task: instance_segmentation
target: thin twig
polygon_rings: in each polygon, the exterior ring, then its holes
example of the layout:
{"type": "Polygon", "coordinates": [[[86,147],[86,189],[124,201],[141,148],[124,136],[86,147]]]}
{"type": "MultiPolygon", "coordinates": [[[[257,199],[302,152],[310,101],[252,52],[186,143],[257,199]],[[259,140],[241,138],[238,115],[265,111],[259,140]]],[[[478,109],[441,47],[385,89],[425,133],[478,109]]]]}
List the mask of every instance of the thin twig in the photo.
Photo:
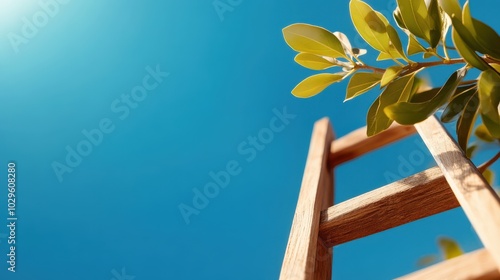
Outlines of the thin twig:
{"type": "Polygon", "coordinates": [[[486,162],[480,165],[477,169],[482,173],[486,170],[499,159],[500,159],[500,152],[498,152],[495,156],[486,162]]]}

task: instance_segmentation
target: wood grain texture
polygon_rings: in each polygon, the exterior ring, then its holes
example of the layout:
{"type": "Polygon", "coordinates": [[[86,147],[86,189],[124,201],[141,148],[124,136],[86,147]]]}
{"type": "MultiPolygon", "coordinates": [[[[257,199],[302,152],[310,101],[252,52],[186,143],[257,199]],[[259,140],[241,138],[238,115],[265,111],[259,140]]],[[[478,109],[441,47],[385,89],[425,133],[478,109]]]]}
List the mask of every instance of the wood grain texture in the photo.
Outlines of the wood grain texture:
{"type": "Polygon", "coordinates": [[[414,126],[402,126],[395,123],[388,129],[379,134],[371,137],[367,137],[366,132],[366,127],[360,128],[336,140],[332,143],[329,161],[330,166],[333,167],[342,163],[349,161],[369,152],[377,149],[410,135],[414,134],[416,131],[414,126]]]}
{"type": "Polygon", "coordinates": [[[471,161],[467,159],[457,144],[449,135],[444,128],[434,116],[433,116],[422,122],[415,125],[418,131],[440,168],[467,216],[472,224],[485,247],[490,253],[498,268],[500,268],[500,200],[493,190],[486,181],[471,161]]]}
{"type": "Polygon", "coordinates": [[[332,171],[327,167],[330,148],[333,138],[333,134],[330,122],[327,118],[317,121],[314,128],[304,173],[296,209],[280,275],[280,280],[303,280],[320,279],[328,274],[315,273],[315,268],[319,269],[324,267],[325,262],[316,262],[318,252],[317,248],[319,240],[319,224],[320,216],[323,205],[325,191],[329,188],[333,188],[332,171]]]}
{"type": "Polygon", "coordinates": [[[402,277],[396,280],[474,280],[500,280],[500,272],[497,267],[495,262],[488,251],[484,249],[481,249],[434,265],[402,277]]]}
{"type": "MultiPolygon", "coordinates": [[[[316,280],[331,280],[332,278],[333,250],[332,247],[326,245],[326,243],[320,238],[318,238],[316,261],[315,267],[314,278],[316,280]]],[[[334,197],[334,181],[333,176],[327,176],[325,181],[322,200],[322,205],[321,210],[325,210],[333,205],[334,197]],[[332,180],[330,181],[326,181],[327,180],[332,180]]],[[[333,172],[333,170],[329,169],[324,172],[333,172]]]]}
{"type": "Polygon", "coordinates": [[[328,246],[334,246],[392,228],[457,207],[459,204],[448,185],[440,169],[435,167],[377,189],[336,205],[322,212],[320,224],[320,236],[328,246]]]}

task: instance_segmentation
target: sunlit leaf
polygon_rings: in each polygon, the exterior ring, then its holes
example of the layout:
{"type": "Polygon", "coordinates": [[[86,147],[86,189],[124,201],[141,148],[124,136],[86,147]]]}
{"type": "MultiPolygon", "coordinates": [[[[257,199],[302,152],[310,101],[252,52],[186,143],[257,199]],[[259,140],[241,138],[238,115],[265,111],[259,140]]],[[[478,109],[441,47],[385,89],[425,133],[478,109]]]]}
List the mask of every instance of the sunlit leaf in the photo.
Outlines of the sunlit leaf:
{"type": "MultiPolygon", "coordinates": [[[[464,5],[462,17],[463,26],[467,29],[471,36],[468,40],[474,40],[472,47],[476,44],[477,49],[476,50],[489,55],[496,58],[500,58],[500,50],[498,50],[498,46],[500,46],[500,37],[496,31],[486,24],[472,17],[470,11],[470,7],[468,0],[464,5]]],[[[469,42],[466,37],[463,37],[468,44],[469,42]]]]}
{"type": "Polygon", "coordinates": [[[454,96],[448,104],[443,113],[441,116],[441,121],[444,122],[450,122],[463,111],[468,102],[473,94],[477,94],[477,88],[473,87],[460,94],[454,96]]]}
{"type": "Polygon", "coordinates": [[[417,37],[422,38],[428,42],[430,42],[430,28],[427,19],[428,15],[428,11],[424,0],[396,0],[404,23],[408,30],[417,37]]]}
{"type": "Polygon", "coordinates": [[[492,70],[488,70],[481,73],[478,83],[479,94],[481,115],[483,120],[483,122],[490,133],[494,138],[500,138],[500,117],[498,108],[500,103],[500,77],[496,71],[492,70]]]}
{"type": "Polygon", "coordinates": [[[380,87],[384,87],[396,78],[402,70],[402,68],[403,67],[395,65],[397,66],[392,66],[387,68],[382,77],[380,87]]]}
{"type": "Polygon", "coordinates": [[[401,124],[408,125],[420,122],[426,119],[436,111],[440,107],[445,104],[448,99],[454,94],[460,82],[466,74],[466,69],[460,69],[453,73],[440,90],[429,101],[421,103],[400,102],[386,107],[384,111],[390,118],[401,124]]]}
{"type": "Polygon", "coordinates": [[[394,10],[393,15],[393,16],[395,20],[397,25],[404,31],[408,34],[410,33],[403,20],[399,7],[398,7],[394,10]]]}
{"type": "Polygon", "coordinates": [[[304,67],[314,70],[323,70],[331,67],[336,66],[336,64],[328,60],[323,57],[308,53],[300,53],[296,55],[294,60],[299,64],[304,67]]]}
{"type": "Polygon", "coordinates": [[[488,130],[484,124],[480,124],[476,129],[474,133],[476,137],[486,142],[494,142],[495,140],[488,130]]]}
{"type": "Polygon", "coordinates": [[[448,32],[450,27],[452,26],[452,22],[450,17],[448,14],[444,13],[443,16],[443,24],[441,38],[443,45],[446,45],[447,37],[448,32]]]}
{"type": "Polygon", "coordinates": [[[343,74],[335,74],[323,73],[321,74],[314,75],[305,79],[301,82],[292,90],[292,94],[297,97],[302,98],[308,98],[318,94],[330,85],[343,79],[345,75],[343,74]]]}
{"type": "Polygon", "coordinates": [[[428,24],[430,29],[429,33],[430,37],[430,41],[429,42],[431,47],[434,48],[438,45],[441,39],[442,30],[443,26],[442,16],[440,8],[438,4],[438,0],[430,0],[430,1],[428,9],[428,24]]]}
{"type": "Polygon", "coordinates": [[[326,56],[334,58],[342,57],[347,58],[342,45],[338,38],[329,31],[321,27],[312,25],[299,23],[300,24],[293,24],[286,27],[283,30],[284,39],[290,47],[296,51],[301,52],[310,53],[322,56],[326,56]]]}
{"type": "Polygon", "coordinates": [[[395,29],[391,26],[386,18],[380,13],[373,10],[369,5],[362,1],[358,0],[351,0],[350,7],[351,18],[356,29],[363,39],[376,50],[387,54],[394,58],[400,58],[407,59],[403,51],[400,39],[395,29]]]}
{"type": "Polygon", "coordinates": [[[479,44],[471,31],[463,24],[461,16],[454,16],[450,19],[452,19],[452,24],[454,28],[453,30],[457,32],[460,36],[460,37],[467,46],[473,51],[478,51],[484,53],[485,49],[479,44]]]}
{"type": "Polygon", "coordinates": [[[445,260],[452,259],[452,258],[460,256],[464,254],[463,250],[461,248],[457,242],[450,238],[442,237],[438,239],[438,244],[445,260]]]}
{"type": "Polygon", "coordinates": [[[379,84],[382,77],[380,73],[359,72],[354,74],[351,78],[347,87],[347,91],[345,101],[349,100],[366,92],[374,87],[379,84]]]}
{"type": "Polygon", "coordinates": [[[433,54],[435,53],[428,52],[426,52],[423,54],[423,58],[426,59],[430,58],[437,55],[433,54]]]}
{"type": "Polygon", "coordinates": [[[494,63],[490,63],[489,65],[495,70],[499,73],[500,73],[500,64],[494,63]]]}
{"type": "MultiPolygon", "coordinates": [[[[454,28],[452,32],[452,36],[453,42],[456,48],[460,55],[464,58],[466,62],[475,67],[483,71],[489,69],[489,67],[487,63],[481,58],[476,54],[476,52],[469,47],[458,33],[456,28],[454,28]]],[[[455,21],[457,20],[455,19],[451,19],[455,21]]]]}
{"type": "Polygon", "coordinates": [[[389,54],[381,52],[378,56],[377,59],[377,61],[387,60],[388,59],[392,59],[393,57],[389,54]]]}
{"type": "Polygon", "coordinates": [[[457,122],[456,127],[457,136],[459,145],[463,151],[467,150],[468,143],[476,118],[478,111],[479,103],[479,99],[478,94],[473,94],[467,103],[460,116],[457,122]]]}
{"type": "Polygon", "coordinates": [[[407,51],[408,55],[413,55],[419,53],[426,52],[426,50],[417,40],[414,36],[410,34],[409,37],[407,51]]]}
{"type": "Polygon", "coordinates": [[[347,36],[343,33],[336,31],[338,32],[333,32],[333,33],[340,41],[344,49],[344,52],[350,56],[351,58],[353,57],[357,57],[363,55],[367,53],[368,52],[364,49],[353,48],[347,36]]]}
{"type": "Polygon", "coordinates": [[[462,11],[459,3],[458,0],[438,0],[439,4],[444,11],[448,14],[450,18],[454,15],[458,15],[457,16],[462,14],[462,11]]]}
{"type": "Polygon", "coordinates": [[[393,120],[384,113],[384,108],[395,103],[409,100],[414,82],[416,73],[416,72],[402,77],[390,83],[370,107],[367,116],[367,135],[370,136],[374,135],[388,128],[392,124],[393,120]]]}
{"type": "Polygon", "coordinates": [[[495,181],[495,173],[490,169],[486,169],[482,174],[483,176],[490,186],[493,186],[495,181]]]}
{"type": "Polygon", "coordinates": [[[462,22],[464,26],[468,27],[473,28],[473,20],[471,15],[469,1],[466,1],[466,2],[463,7],[462,16],[462,22]]]}

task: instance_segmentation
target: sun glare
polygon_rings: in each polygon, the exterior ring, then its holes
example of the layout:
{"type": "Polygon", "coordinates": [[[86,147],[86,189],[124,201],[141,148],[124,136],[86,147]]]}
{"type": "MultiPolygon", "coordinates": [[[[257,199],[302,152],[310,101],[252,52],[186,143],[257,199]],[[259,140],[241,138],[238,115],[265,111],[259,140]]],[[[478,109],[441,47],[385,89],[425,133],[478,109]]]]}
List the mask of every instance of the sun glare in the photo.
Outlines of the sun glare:
{"type": "Polygon", "coordinates": [[[6,30],[5,29],[21,22],[22,17],[29,17],[29,12],[33,10],[33,8],[37,6],[38,1],[30,0],[0,0],[0,26],[2,30],[6,30]]]}

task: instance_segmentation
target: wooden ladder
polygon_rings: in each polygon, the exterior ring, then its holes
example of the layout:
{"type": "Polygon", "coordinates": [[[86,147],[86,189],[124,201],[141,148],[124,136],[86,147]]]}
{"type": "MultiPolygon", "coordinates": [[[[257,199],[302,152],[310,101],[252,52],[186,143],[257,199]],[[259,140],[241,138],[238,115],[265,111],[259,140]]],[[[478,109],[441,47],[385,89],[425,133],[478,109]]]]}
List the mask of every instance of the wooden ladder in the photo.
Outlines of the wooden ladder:
{"type": "Polygon", "coordinates": [[[414,126],[404,126],[394,125],[382,133],[370,138],[366,138],[366,128],[359,129],[335,141],[329,120],[325,118],[318,121],[314,126],[312,137],[298,200],[280,275],[280,280],[293,280],[332,279],[332,247],[356,239],[370,235],[461,206],[475,229],[485,248],[449,260],[407,275],[398,279],[500,279],[500,200],[478,170],[465,155],[435,117],[430,117],[425,121],[414,126]],[[412,134],[418,132],[439,166],[427,170],[333,206],[333,186],[334,168],[338,165],[412,134]]]}

